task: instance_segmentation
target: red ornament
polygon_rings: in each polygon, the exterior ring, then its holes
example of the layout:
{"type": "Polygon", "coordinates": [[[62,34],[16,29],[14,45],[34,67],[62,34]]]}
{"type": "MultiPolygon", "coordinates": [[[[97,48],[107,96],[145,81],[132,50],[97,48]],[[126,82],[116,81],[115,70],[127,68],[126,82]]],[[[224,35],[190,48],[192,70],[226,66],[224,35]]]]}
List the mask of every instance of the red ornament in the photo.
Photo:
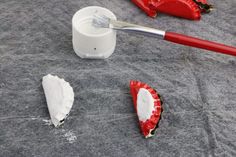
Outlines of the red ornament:
{"type": "Polygon", "coordinates": [[[199,20],[201,17],[201,12],[210,12],[210,11],[212,7],[211,5],[208,5],[206,0],[132,0],[133,4],[134,3],[144,11],[147,15],[151,17],[155,17],[156,16],[158,12],[169,14],[175,16],[193,20],[199,20]]]}
{"type": "Polygon", "coordinates": [[[137,81],[131,80],[130,83],[130,91],[133,98],[133,101],[136,112],[138,115],[138,109],[137,104],[138,94],[140,90],[140,89],[144,89],[148,91],[151,95],[154,101],[153,102],[154,107],[153,105],[154,110],[152,111],[151,115],[148,119],[144,121],[140,120],[140,116],[139,119],[140,127],[142,132],[146,139],[147,138],[153,136],[158,126],[159,120],[161,119],[162,107],[162,102],[158,93],[152,88],[148,85],[144,83],[137,81]]]}

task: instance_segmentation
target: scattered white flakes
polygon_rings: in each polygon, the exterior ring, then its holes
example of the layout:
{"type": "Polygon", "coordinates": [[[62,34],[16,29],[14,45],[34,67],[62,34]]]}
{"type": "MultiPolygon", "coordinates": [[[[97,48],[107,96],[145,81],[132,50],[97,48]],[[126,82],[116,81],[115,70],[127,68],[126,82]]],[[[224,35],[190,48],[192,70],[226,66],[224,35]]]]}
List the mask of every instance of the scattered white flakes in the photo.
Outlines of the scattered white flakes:
{"type": "Polygon", "coordinates": [[[66,132],[64,136],[69,142],[70,143],[74,143],[77,139],[77,138],[73,132],[71,131],[67,131],[69,132],[66,132]]]}

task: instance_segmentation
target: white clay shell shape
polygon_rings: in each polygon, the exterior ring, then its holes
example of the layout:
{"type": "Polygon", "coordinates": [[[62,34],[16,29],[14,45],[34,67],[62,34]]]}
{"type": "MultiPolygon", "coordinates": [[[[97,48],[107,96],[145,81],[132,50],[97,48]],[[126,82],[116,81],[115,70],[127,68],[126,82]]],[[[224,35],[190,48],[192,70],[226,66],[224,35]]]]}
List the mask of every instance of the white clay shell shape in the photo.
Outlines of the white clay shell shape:
{"type": "Polygon", "coordinates": [[[53,123],[55,127],[59,126],[64,123],[65,118],[67,117],[72,107],[74,100],[74,94],[73,89],[68,82],[67,82],[63,79],[59,78],[58,76],[54,76],[50,74],[47,75],[42,78],[42,83],[46,99],[48,108],[52,123],[53,123]]]}

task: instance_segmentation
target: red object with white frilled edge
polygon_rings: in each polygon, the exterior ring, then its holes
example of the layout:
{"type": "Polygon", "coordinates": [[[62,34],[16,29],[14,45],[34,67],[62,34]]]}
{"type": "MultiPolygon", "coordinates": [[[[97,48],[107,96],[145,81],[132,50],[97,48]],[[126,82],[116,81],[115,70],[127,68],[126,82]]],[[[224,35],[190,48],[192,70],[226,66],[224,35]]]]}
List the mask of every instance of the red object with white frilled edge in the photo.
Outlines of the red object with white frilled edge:
{"type": "Polygon", "coordinates": [[[131,1],[135,4],[145,12],[148,16],[153,17],[157,17],[155,16],[159,13],[157,12],[168,14],[170,15],[179,17],[192,20],[199,20],[201,17],[201,13],[209,13],[212,9],[212,5],[209,5],[207,1],[208,0],[133,0],[131,1]]]}
{"type": "Polygon", "coordinates": [[[152,88],[148,85],[139,81],[131,80],[130,83],[130,91],[132,96],[135,109],[138,116],[140,127],[142,132],[146,139],[147,138],[152,136],[155,134],[155,130],[158,128],[158,124],[161,118],[161,114],[163,110],[162,107],[162,102],[158,93],[152,88]]]}

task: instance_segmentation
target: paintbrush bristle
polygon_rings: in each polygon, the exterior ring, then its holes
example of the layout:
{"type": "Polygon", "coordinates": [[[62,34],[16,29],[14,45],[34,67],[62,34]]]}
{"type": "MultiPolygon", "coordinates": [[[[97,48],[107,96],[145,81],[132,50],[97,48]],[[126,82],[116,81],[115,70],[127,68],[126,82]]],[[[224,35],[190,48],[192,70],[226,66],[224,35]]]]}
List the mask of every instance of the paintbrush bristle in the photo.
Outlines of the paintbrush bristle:
{"type": "Polygon", "coordinates": [[[111,19],[108,17],[104,15],[94,15],[92,23],[93,23],[93,26],[101,28],[109,28],[110,22],[111,19]]]}

